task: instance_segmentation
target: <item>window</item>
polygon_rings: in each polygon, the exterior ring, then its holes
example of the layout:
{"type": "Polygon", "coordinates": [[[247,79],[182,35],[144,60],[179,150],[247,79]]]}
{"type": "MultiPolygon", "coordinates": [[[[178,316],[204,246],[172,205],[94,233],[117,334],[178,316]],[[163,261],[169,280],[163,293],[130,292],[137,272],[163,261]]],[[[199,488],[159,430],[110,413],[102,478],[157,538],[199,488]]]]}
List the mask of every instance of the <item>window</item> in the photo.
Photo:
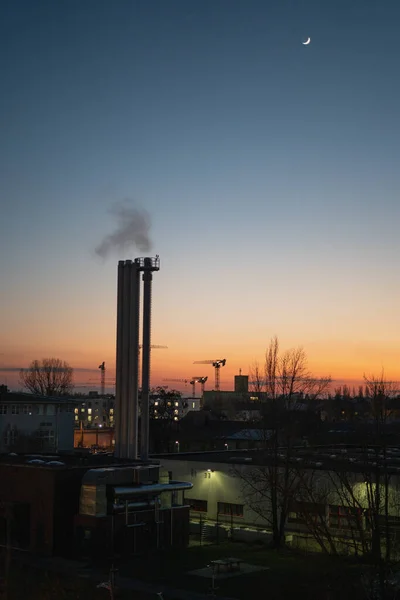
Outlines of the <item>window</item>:
{"type": "Polygon", "coordinates": [[[300,523],[298,524],[316,523],[321,522],[322,519],[325,519],[325,505],[323,504],[304,502],[300,502],[292,501],[289,508],[288,519],[288,523],[300,523]]]}
{"type": "Polygon", "coordinates": [[[92,409],[90,408],[88,408],[88,414],[91,415],[92,413],[92,409]]]}
{"type": "Polygon", "coordinates": [[[190,510],[198,512],[207,512],[207,506],[208,504],[206,500],[202,500],[187,498],[187,502],[189,503],[190,509],[190,510]]]}
{"type": "Polygon", "coordinates": [[[6,415],[8,411],[7,412],[8,406],[6,405],[0,405],[0,414],[5,415],[6,415]]]}
{"type": "Polygon", "coordinates": [[[112,408],[110,408],[109,413],[111,416],[114,412],[114,409],[112,408]]]}
{"type": "Polygon", "coordinates": [[[179,406],[179,402],[175,402],[175,407],[178,407],[179,406]]]}
{"type": "Polygon", "coordinates": [[[19,405],[12,405],[11,408],[11,412],[14,416],[15,415],[19,414],[19,407],[20,409],[19,405]]]}
{"type": "Polygon", "coordinates": [[[23,405],[23,414],[32,414],[32,406],[30,405],[23,405]]]}
{"type": "Polygon", "coordinates": [[[85,413],[85,408],[81,408],[81,413],[85,413]]]}
{"type": "Polygon", "coordinates": [[[227,503],[222,502],[218,502],[218,507],[217,505],[219,515],[226,515],[238,517],[243,517],[244,511],[244,505],[227,503]]]}
{"type": "Polygon", "coordinates": [[[75,421],[78,421],[79,420],[79,416],[77,415],[75,415],[75,421]]]}
{"type": "Polygon", "coordinates": [[[340,529],[349,530],[361,527],[362,512],[360,508],[356,507],[350,507],[334,505],[329,505],[329,526],[336,529],[340,529]]]}
{"type": "Polygon", "coordinates": [[[17,440],[18,434],[16,429],[9,429],[5,431],[4,436],[4,445],[7,446],[11,446],[15,444],[17,440]]]}
{"type": "Polygon", "coordinates": [[[88,418],[88,422],[91,422],[92,420],[92,415],[89,415],[88,418]]]}
{"type": "Polygon", "coordinates": [[[75,414],[78,414],[79,410],[78,412],[78,408],[75,408],[74,410],[75,414]]]}
{"type": "Polygon", "coordinates": [[[175,415],[178,415],[179,414],[179,410],[177,409],[175,409],[174,412],[175,415]]]}
{"type": "Polygon", "coordinates": [[[195,409],[195,402],[192,403],[192,408],[195,409]]]}
{"type": "Polygon", "coordinates": [[[36,438],[40,440],[41,440],[42,444],[45,445],[50,445],[54,444],[54,430],[38,430],[36,433],[36,438]]]}

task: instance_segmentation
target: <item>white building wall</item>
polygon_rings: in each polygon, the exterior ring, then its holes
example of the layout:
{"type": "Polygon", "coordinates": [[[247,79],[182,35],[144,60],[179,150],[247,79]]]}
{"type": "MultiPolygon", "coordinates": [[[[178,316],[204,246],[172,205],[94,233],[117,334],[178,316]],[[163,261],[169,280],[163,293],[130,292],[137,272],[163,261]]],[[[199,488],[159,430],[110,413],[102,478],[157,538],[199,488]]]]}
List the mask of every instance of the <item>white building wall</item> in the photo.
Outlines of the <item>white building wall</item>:
{"type": "Polygon", "coordinates": [[[19,414],[12,414],[12,403],[7,405],[7,414],[0,414],[0,449],[4,452],[8,450],[5,440],[6,433],[8,429],[14,429],[21,434],[29,436],[38,431],[54,431],[55,450],[64,451],[73,451],[74,445],[74,414],[71,408],[71,412],[67,412],[64,406],[61,413],[54,404],[50,404],[40,405],[34,404],[26,406],[32,406],[32,410],[30,414],[24,414],[23,409],[24,404],[19,404],[19,414]],[[38,407],[38,414],[36,414],[36,407],[38,407]]]}
{"type": "Polygon", "coordinates": [[[238,525],[256,525],[265,527],[266,522],[246,505],[241,492],[241,478],[234,477],[233,466],[225,463],[218,463],[194,461],[188,461],[169,459],[163,459],[160,466],[170,472],[173,480],[188,481],[193,484],[193,488],[185,493],[185,499],[207,500],[207,512],[203,515],[211,520],[217,520],[218,502],[243,505],[243,517],[231,517],[227,515],[218,515],[218,521],[228,523],[232,521],[238,525]]]}
{"type": "MultiPolygon", "coordinates": [[[[246,505],[242,492],[242,481],[239,476],[235,476],[235,471],[254,469],[254,465],[217,463],[201,461],[164,459],[160,461],[163,468],[172,474],[172,479],[183,481],[189,481],[193,484],[193,488],[185,493],[186,499],[207,500],[207,512],[203,515],[211,520],[217,520],[217,512],[218,502],[243,505],[243,517],[234,517],[233,521],[236,525],[268,528],[268,519],[263,519],[246,505]]],[[[335,491],[335,487],[340,488],[340,483],[335,474],[322,471],[317,472],[314,480],[318,488],[317,497],[325,498],[328,511],[328,504],[339,505],[346,505],[346,498],[335,491]]],[[[359,501],[361,506],[368,507],[366,495],[366,486],[363,474],[349,474],[348,479],[352,485],[354,496],[359,501]]],[[[390,482],[389,513],[394,516],[400,516],[400,481],[398,477],[392,476],[390,482]]],[[[218,521],[231,523],[231,517],[218,515],[218,521]]],[[[288,524],[288,528],[293,530],[304,529],[304,526],[288,524]]],[[[266,502],[265,513],[267,518],[269,508],[266,502]]],[[[349,496],[349,505],[354,505],[349,496]]],[[[382,505],[382,515],[384,510],[382,505]]]]}

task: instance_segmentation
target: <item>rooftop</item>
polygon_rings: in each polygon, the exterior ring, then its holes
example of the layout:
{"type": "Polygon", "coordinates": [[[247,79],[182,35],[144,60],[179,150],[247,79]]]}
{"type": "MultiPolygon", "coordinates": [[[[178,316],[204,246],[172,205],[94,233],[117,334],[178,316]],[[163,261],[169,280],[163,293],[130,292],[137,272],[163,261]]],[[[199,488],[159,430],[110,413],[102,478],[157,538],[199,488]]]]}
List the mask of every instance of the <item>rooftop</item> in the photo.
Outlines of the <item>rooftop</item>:
{"type": "Polygon", "coordinates": [[[113,454],[108,452],[94,454],[84,450],[77,450],[70,453],[22,453],[14,453],[0,454],[0,465],[17,466],[30,468],[65,469],[77,468],[118,467],[123,467],[155,463],[159,462],[151,460],[145,463],[139,460],[136,461],[128,459],[124,460],[115,458],[113,454]]]}
{"type": "Polygon", "coordinates": [[[81,403],[81,400],[75,398],[67,397],[59,397],[43,396],[25,392],[14,392],[6,391],[0,388],[0,403],[26,403],[33,404],[37,403],[58,404],[62,405],[67,404],[77,404],[81,403]]]}
{"type": "MultiPolygon", "coordinates": [[[[341,445],[332,445],[308,447],[299,446],[292,449],[289,461],[293,468],[333,471],[342,472],[346,471],[357,472],[367,472],[376,467],[378,462],[381,466],[386,465],[388,473],[400,475],[400,446],[391,446],[386,449],[386,457],[382,454],[382,449],[375,446],[362,446],[339,444],[341,445]]],[[[196,452],[188,452],[153,455],[152,458],[185,461],[196,461],[204,463],[239,464],[249,464],[261,466],[266,466],[272,463],[273,457],[272,452],[266,449],[257,449],[245,450],[235,450],[196,452]]],[[[282,447],[279,451],[278,458],[282,463],[286,465],[287,457],[286,449],[282,447]]]]}

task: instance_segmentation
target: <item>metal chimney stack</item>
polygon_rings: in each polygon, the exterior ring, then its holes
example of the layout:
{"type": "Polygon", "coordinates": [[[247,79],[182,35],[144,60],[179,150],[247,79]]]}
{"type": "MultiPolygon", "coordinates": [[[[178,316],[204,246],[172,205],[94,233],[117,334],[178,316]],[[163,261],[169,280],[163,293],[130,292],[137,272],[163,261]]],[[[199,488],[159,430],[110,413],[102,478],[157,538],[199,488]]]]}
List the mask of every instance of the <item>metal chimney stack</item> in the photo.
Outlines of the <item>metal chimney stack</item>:
{"type": "Polygon", "coordinates": [[[117,326],[116,371],[116,398],[115,431],[115,455],[120,458],[137,458],[138,416],[138,357],[139,335],[140,285],[140,273],[137,263],[130,260],[119,261],[118,268],[117,326]]]}
{"type": "Polygon", "coordinates": [[[143,308],[142,374],[141,431],[141,460],[147,460],[149,452],[149,403],[150,381],[151,311],[152,272],[159,270],[159,256],[153,258],[136,258],[134,262],[130,260],[120,261],[118,267],[117,333],[116,380],[116,404],[115,455],[119,458],[138,459],[138,373],[140,294],[140,272],[143,272],[144,289],[143,308]]]}

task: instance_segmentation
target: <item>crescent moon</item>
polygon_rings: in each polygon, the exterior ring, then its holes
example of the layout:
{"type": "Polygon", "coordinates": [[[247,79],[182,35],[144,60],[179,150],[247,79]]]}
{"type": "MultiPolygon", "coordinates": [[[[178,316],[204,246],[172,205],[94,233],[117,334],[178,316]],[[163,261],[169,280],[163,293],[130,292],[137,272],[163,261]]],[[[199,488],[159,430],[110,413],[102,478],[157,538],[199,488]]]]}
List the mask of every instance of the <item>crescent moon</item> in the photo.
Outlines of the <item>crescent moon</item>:
{"type": "Polygon", "coordinates": [[[301,43],[304,45],[306,45],[310,44],[311,40],[311,39],[309,36],[308,39],[304,42],[301,43]]]}

